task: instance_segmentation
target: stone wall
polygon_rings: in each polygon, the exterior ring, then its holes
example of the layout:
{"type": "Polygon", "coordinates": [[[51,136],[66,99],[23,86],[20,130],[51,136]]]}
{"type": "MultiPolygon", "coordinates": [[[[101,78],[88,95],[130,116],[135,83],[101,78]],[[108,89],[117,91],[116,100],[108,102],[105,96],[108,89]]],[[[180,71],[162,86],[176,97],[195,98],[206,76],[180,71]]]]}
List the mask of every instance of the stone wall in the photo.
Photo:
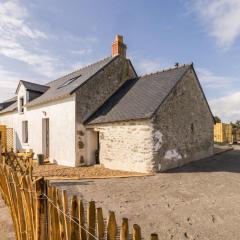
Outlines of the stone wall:
{"type": "Polygon", "coordinates": [[[87,152],[86,146],[90,144],[87,143],[86,130],[83,121],[98,109],[126,80],[131,79],[136,77],[136,74],[129,61],[125,58],[120,56],[105,67],[97,74],[83,85],[76,93],[76,166],[90,164],[86,158],[87,152]]]}
{"type": "Polygon", "coordinates": [[[213,154],[213,119],[201,90],[195,77],[193,70],[191,69],[173,91],[168,98],[159,109],[153,119],[154,125],[154,129],[153,136],[154,146],[153,150],[155,166],[155,171],[163,171],[167,169],[177,167],[189,162],[204,158],[213,154]]]}
{"type": "Polygon", "coordinates": [[[152,134],[153,127],[150,120],[144,120],[140,121],[134,121],[104,124],[101,124],[101,126],[95,126],[94,130],[99,131],[100,145],[100,164],[103,164],[106,168],[122,170],[128,171],[143,172],[152,172],[154,166],[153,159],[153,154],[152,147],[153,149],[152,134]]]}

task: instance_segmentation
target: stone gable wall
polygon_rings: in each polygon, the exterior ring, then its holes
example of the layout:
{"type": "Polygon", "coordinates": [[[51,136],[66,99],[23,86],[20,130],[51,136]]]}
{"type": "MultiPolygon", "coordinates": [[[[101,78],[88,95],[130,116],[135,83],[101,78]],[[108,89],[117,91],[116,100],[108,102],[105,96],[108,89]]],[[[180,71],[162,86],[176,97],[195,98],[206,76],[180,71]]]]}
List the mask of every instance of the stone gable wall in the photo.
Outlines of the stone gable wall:
{"type": "Polygon", "coordinates": [[[199,87],[192,69],[189,71],[168,98],[159,109],[153,119],[154,127],[153,138],[154,146],[153,150],[155,166],[155,171],[163,171],[167,169],[177,167],[189,162],[207,157],[213,154],[213,119],[203,95],[199,87]]]}
{"type": "Polygon", "coordinates": [[[89,164],[86,158],[86,149],[87,144],[86,130],[83,121],[93,113],[127,80],[137,77],[131,65],[127,59],[123,57],[119,57],[113,61],[105,67],[96,75],[91,79],[86,82],[76,93],[76,166],[89,164]]]}
{"type": "Polygon", "coordinates": [[[100,145],[100,163],[104,165],[106,168],[138,172],[152,172],[155,165],[153,161],[153,153],[152,149],[153,147],[152,136],[153,126],[150,120],[120,122],[105,124],[101,124],[101,126],[95,126],[94,130],[99,131],[100,145]]]}

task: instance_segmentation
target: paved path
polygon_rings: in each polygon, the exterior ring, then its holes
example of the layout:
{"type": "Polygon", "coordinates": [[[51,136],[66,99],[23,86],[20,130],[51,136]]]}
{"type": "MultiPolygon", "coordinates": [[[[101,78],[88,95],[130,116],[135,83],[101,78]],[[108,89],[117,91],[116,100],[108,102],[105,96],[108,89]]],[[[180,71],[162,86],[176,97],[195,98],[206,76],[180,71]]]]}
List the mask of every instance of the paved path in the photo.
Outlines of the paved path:
{"type": "Polygon", "coordinates": [[[131,223],[138,223],[142,227],[143,237],[148,238],[151,232],[157,232],[162,240],[170,239],[179,240],[189,239],[218,240],[240,240],[240,151],[231,151],[213,157],[190,164],[184,167],[150,177],[142,177],[119,179],[85,180],[68,182],[60,181],[54,183],[63,189],[67,189],[69,194],[78,194],[86,201],[93,199],[97,202],[97,206],[103,206],[105,217],[108,210],[114,210],[118,216],[118,220],[123,217],[128,217],[131,223]]]}
{"type": "Polygon", "coordinates": [[[15,234],[14,230],[10,213],[8,208],[5,204],[0,195],[0,239],[3,240],[15,240],[15,234]]]}

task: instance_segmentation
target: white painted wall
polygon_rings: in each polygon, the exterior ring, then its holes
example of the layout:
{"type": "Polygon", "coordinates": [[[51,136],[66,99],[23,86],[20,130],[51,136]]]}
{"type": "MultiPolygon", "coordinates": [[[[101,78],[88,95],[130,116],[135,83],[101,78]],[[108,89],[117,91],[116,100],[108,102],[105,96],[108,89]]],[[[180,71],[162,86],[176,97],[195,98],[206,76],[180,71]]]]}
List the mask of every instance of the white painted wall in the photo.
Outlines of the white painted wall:
{"type": "Polygon", "coordinates": [[[0,116],[0,123],[8,126],[15,129],[15,142],[16,148],[22,148],[26,149],[31,148],[36,153],[34,154],[42,153],[42,118],[49,118],[50,140],[50,161],[56,161],[59,165],[75,166],[75,96],[71,96],[63,99],[45,104],[37,107],[33,107],[25,110],[24,114],[19,114],[18,112],[5,114],[0,116]],[[29,141],[28,144],[22,144],[22,121],[28,120],[28,137],[29,141]]]}
{"type": "MultiPolygon", "coordinates": [[[[17,94],[17,98],[18,102],[17,107],[18,105],[18,112],[20,108],[20,98],[23,98],[24,100],[24,104],[26,104],[28,100],[28,91],[27,93],[26,89],[23,84],[20,84],[17,94]]],[[[26,110],[26,108],[24,108],[24,113],[26,110]]]]}

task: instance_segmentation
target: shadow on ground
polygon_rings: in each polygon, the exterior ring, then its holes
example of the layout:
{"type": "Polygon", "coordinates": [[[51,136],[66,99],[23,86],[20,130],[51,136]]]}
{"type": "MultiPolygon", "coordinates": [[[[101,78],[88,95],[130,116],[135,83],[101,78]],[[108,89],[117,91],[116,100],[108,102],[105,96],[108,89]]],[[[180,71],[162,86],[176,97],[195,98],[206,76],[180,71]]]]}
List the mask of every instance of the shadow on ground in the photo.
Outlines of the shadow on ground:
{"type": "Polygon", "coordinates": [[[184,166],[166,171],[165,173],[175,173],[196,172],[227,172],[240,173],[240,150],[233,150],[221,154],[215,155],[211,157],[194,162],[187,164],[184,166]]]}

